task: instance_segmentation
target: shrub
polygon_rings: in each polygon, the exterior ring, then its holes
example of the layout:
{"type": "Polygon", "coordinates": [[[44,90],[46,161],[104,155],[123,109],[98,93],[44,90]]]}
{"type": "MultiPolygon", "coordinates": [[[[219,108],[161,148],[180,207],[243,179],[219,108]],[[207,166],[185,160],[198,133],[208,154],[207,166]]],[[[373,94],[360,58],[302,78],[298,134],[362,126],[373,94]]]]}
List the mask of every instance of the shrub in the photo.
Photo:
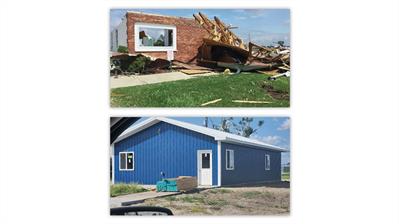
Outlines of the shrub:
{"type": "Polygon", "coordinates": [[[122,53],[128,53],[128,48],[125,46],[118,46],[117,52],[122,53]]]}
{"type": "Polygon", "coordinates": [[[111,187],[110,191],[111,197],[128,194],[137,193],[148,191],[148,190],[136,184],[125,184],[119,183],[121,184],[117,184],[111,185],[111,187]]]}
{"type": "Polygon", "coordinates": [[[147,57],[143,56],[137,56],[134,61],[130,64],[127,70],[128,72],[143,73],[146,67],[146,66],[150,61],[151,60],[147,57]]]}

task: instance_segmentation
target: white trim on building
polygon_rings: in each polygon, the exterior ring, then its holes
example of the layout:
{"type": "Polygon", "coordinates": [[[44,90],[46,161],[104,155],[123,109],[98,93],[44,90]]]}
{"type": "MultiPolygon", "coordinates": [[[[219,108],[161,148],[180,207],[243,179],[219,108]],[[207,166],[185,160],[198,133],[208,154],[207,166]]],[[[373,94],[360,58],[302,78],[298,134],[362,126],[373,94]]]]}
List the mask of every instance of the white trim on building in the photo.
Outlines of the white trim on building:
{"type": "Polygon", "coordinates": [[[259,147],[264,149],[282,152],[286,152],[287,150],[283,148],[265,143],[256,139],[252,139],[237,135],[217,130],[205,127],[192,124],[163,117],[153,117],[144,121],[125,130],[115,142],[115,143],[120,141],[132,135],[160,122],[164,122],[196,132],[213,137],[217,141],[228,143],[247,145],[259,147]]]}
{"type": "Polygon", "coordinates": [[[130,152],[129,151],[125,152],[119,152],[119,171],[134,171],[135,163],[135,157],[134,152],[130,152]],[[125,154],[125,168],[121,168],[121,154],[125,154]],[[128,168],[128,155],[131,154],[132,154],[132,168],[128,168]]]}
{"type": "MultiPolygon", "coordinates": [[[[135,47],[135,52],[141,52],[162,51],[176,51],[177,49],[177,33],[176,26],[170,25],[157,24],[141,23],[135,23],[134,26],[135,47]],[[161,30],[172,30],[172,46],[143,46],[140,37],[139,32],[140,34],[140,28],[160,29],[161,30]]],[[[164,35],[165,41],[167,41],[168,35],[164,35]]]]}

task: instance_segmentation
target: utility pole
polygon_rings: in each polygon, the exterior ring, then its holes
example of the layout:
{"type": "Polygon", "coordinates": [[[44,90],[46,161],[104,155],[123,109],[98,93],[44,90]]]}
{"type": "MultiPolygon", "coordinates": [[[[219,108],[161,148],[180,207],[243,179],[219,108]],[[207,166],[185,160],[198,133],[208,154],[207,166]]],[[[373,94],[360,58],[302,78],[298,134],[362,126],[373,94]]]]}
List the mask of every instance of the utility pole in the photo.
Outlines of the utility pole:
{"type": "Polygon", "coordinates": [[[251,42],[251,35],[249,31],[248,36],[248,43],[251,42]]]}
{"type": "Polygon", "coordinates": [[[204,126],[207,127],[208,127],[208,117],[205,117],[204,120],[204,126]]]}

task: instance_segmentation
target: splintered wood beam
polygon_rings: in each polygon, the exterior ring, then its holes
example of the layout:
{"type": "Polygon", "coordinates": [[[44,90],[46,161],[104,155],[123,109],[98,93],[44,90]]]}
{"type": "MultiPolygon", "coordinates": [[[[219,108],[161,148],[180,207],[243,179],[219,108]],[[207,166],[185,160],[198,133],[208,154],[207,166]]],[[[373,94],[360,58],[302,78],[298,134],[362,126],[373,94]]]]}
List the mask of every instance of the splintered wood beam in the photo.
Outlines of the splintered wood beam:
{"type": "Polygon", "coordinates": [[[201,13],[200,11],[199,14],[199,15],[207,26],[212,27],[216,26],[215,25],[215,23],[209,19],[206,15],[201,13]]]}
{"type": "Polygon", "coordinates": [[[230,29],[231,27],[223,23],[218,17],[214,17],[214,20],[210,20],[206,15],[200,12],[196,14],[193,15],[196,21],[207,31],[210,36],[209,39],[217,41],[234,46],[239,47],[246,50],[248,49],[247,47],[240,38],[233,33],[230,29]]]}
{"type": "Polygon", "coordinates": [[[248,49],[247,48],[241,39],[230,30],[229,27],[224,24],[219,18],[215,16],[214,19],[216,23],[220,29],[221,33],[223,34],[222,37],[224,40],[224,42],[226,42],[230,44],[230,45],[237,46],[244,49],[248,49]]]}
{"type": "Polygon", "coordinates": [[[194,14],[193,15],[196,21],[207,31],[209,35],[209,39],[215,40],[216,41],[220,41],[221,37],[221,35],[219,32],[215,23],[207,18],[205,14],[199,13],[198,15],[194,14]]]}
{"type": "Polygon", "coordinates": [[[202,26],[204,23],[203,21],[198,15],[194,14],[193,15],[193,16],[198,23],[202,26]]]}

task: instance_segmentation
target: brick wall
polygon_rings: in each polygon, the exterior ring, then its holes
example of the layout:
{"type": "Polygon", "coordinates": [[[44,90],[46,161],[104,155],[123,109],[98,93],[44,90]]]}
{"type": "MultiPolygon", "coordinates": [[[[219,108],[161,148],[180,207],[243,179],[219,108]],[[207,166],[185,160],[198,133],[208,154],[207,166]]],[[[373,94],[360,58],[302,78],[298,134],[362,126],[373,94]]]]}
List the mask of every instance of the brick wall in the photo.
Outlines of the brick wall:
{"type": "Polygon", "coordinates": [[[127,12],[127,42],[129,53],[143,53],[154,57],[166,59],[168,54],[165,52],[135,52],[135,40],[134,25],[136,22],[140,22],[153,24],[168,25],[172,25],[176,26],[177,34],[176,32],[177,40],[177,51],[174,52],[174,59],[180,61],[187,62],[192,59],[196,57],[199,48],[202,44],[202,39],[208,36],[206,31],[199,26],[197,22],[193,19],[165,16],[140,13],[127,12]]]}

